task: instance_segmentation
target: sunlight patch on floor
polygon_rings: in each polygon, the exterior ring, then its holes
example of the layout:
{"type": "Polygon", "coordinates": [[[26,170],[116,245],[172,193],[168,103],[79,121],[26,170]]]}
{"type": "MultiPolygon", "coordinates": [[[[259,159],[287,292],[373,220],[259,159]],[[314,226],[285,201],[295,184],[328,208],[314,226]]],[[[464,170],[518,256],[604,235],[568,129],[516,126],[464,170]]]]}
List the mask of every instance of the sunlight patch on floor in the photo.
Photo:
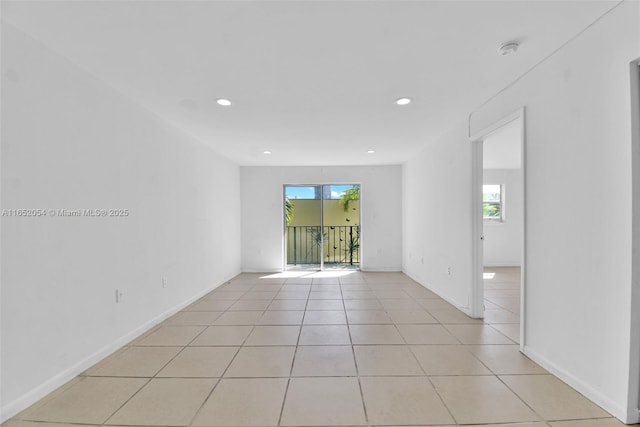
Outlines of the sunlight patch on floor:
{"type": "Polygon", "coordinates": [[[357,273],[357,270],[335,270],[331,271],[288,271],[270,274],[260,277],[261,279],[284,278],[329,278],[342,277],[357,273]]]}

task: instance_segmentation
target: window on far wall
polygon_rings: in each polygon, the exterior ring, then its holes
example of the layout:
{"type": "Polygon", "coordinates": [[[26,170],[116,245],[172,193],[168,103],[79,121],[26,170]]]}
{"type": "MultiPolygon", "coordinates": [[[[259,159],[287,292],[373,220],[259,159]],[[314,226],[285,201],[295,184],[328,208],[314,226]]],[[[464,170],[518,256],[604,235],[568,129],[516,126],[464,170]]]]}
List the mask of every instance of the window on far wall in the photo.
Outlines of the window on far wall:
{"type": "Polygon", "coordinates": [[[503,221],[503,186],[496,184],[490,184],[488,185],[483,185],[483,219],[491,221],[503,221]]]}

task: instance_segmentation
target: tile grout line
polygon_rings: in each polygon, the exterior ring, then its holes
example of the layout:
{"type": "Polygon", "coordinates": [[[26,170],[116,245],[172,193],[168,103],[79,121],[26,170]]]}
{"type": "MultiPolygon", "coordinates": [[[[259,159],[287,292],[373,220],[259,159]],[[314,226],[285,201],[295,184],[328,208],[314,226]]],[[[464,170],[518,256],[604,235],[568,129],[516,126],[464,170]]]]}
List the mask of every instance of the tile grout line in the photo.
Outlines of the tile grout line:
{"type": "MultiPolygon", "coordinates": [[[[240,346],[239,345],[233,357],[229,362],[224,370],[219,377],[211,390],[207,395],[198,409],[195,413],[192,418],[188,424],[189,427],[191,427],[199,415],[202,411],[204,407],[220,384],[239,353],[244,346],[245,348],[245,344],[251,334],[255,329],[255,325],[250,325],[252,326],[251,330],[244,339],[240,346]]],[[[225,325],[228,326],[234,326],[232,325],[225,325]]],[[[229,311],[227,309],[225,312],[229,311]]],[[[252,288],[251,289],[255,288],[255,286],[252,288]]],[[[192,340],[190,343],[194,341],[192,340]]]]}
{"type": "MultiPolygon", "coordinates": [[[[290,377],[288,378],[287,379],[287,383],[285,389],[285,391],[282,402],[279,415],[276,426],[281,426],[284,409],[289,389],[291,381],[291,377],[290,377]]],[[[293,363],[292,366],[293,368],[293,363]]]]}
{"type": "Polygon", "coordinates": [[[456,426],[457,425],[461,425],[460,424],[449,407],[444,400],[442,396],[436,387],[432,380],[430,376],[427,375],[426,378],[429,383],[438,397],[438,398],[449,414],[454,421],[456,426]]]}
{"type": "MultiPolygon", "coordinates": [[[[287,381],[278,419],[277,426],[281,426],[284,409],[292,377],[298,348],[304,322],[306,315],[306,308],[308,304],[309,299],[307,298],[305,305],[305,310],[304,310],[300,325],[298,336],[289,372],[289,377],[287,381]]],[[[310,288],[309,293],[310,294],[312,288],[310,288]]]]}
{"type": "Polygon", "coordinates": [[[361,400],[365,419],[365,424],[370,426],[366,402],[365,401],[363,389],[358,366],[357,359],[355,355],[355,348],[352,337],[351,333],[350,324],[346,312],[346,306],[344,302],[344,297],[342,287],[340,287],[340,291],[343,298],[342,301],[343,308],[345,312],[345,317],[347,324],[347,330],[349,335],[349,339],[351,344],[352,355],[356,371],[356,376],[360,393],[361,400]]]}
{"type": "MultiPolygon", "coordinates": [[[[180,350],[167,362],[160,368],[156,372],[151,378],[145,377],[127,377],[130,378],[136,378],[142,380],[147,380],[133,395],[129,397],[125,403],[115,410],[101,425],[106,425],[111,418],[136,396],[154,379],[158,379],[157,375],[185,351],[187,347],[192,347],[191,344],[211,326],[236,326],[234,325],[167,325],[161,324],[147,332],[150,335],[158,331],[162,326],[201,326],[204,328],[197,334],[184,346],[177,345],[140,346],[132,346],[124,345],[123,349],[125,353],[133,347],[169,347],[180,348],[180,350]]],[[[236,358],[240,350],[245,347],[253,347],[245,345],[251,334],[259,324],[260,319],[265,315],[268,309],[254,311],[261,311],[262,313],[261,317],[250,325],[245,326],[251,326],[251,330],[237,349],[233,357],[229,362],[223,373],[216,380],[216,382],[211,391],[210,391],[200,407],[196,412],[189,425],[190,427],[195,421],[205,405],[210,399],[215,390],[218,389],[219,385],[227,371],[228,371],[236,358]]],[[[340,285],[340,289],[342,297],[342,310],[344,313],[352,351],[352,356],[356,370],[356,377],[358,381],[363,408],[365,412],[365,419],[368,425],[370,425],[366,408],[361,380],[361,378],[368,378],[366,377],[361,377],[355,356],[355,347],[351,333],[350,326],[352,325],[347,316],[343,289],[340,285]]],[[[288,392],[289,385],[291,381],[297,353],[303,325],[310,299],[307,298],[303,315],[298,335],[298,339],[295,345],[294,356],[292,359],[288,377],[277,377],[280,378],[287,378],[287,383],[280,412],[280,416],[277,424],[280,425],[286,400],[286,396],[288,392]]],[[[405,343],[401,346],[408,347],[413,356],[424,375],[400,376],[403,377],[409,377],[422,378],[426,377],[435,391],[444,406],[445,406],[456,423],[458,422],[442,399],[442,397],[433,384],[432,377],[437,377],[441,376],[446,377],[454,377],[459,375],[438,375],[430,376],[426,375],[425,369],[419,362],[416,355],[413,350],[412,345],[408,343],[404,337],[400,332],[400,335],[405,343]]],[[[499,375],[489,368],[487,368],[491,374],[489,375],[479,375],[482,376],[495,376],[509,391],[517,396],[519,400],[523,402],[540,420],[534,422],[540,422],[545,425],[550,426],[551,421],[546,420],[529,405],[513,390],[502,380],[499,375]]],[[[458,338],[454,334],[454,338],[459,342],[451,345],[458,346],[470,352],[468,349],[469,346],[498,345],[500,344],[486,344],[481,342],[477,343],[465,344],[458,338]]],[[[502,376],[509,375],[528,376],[535,375],[542,376],[549,375],[548,373],[530,374],[524,373],[526,374],[505,374],[502,376]]],[[[486,325],[500,335],[505,335],[485,321],[479,325],[486,325]]],[[[238,299],[233,302],[229,308],[221,312],[219,316],[226,312],[229,312],[231,307],[241,299],[238,299]]],[[[446,327],[449,323],[444,324],[437,319],[438,323],[437,324],[445,328],[445,330],[449,331],[446,327]]],[[[479,361],[484,366],[486,366],[475,353],[471,353],[473,357],[479,361]]],[[[393,376],[399,376],[397,375],[374,375],[371,377],[379,377],[381,378],[393,376]]],[[[399,333],[398,325],[404,325],[392,321],[396,331],[399,333]]],[[[207,345],[206,347],[236,347],[234,346],[226,345],[222,346],[214,345],[213,346],[207,345]]],[[[611,417],[602,417],[598,418],[589,418],[590,420],[603,419],[608,419],[611,417]]],[[[510,342],[510,344],[502,344],[505,345],[513,345],[511,342],[514,341],[510,337],[506,337],[510,342]]],[[[425,307],[420,304],[423,310],[428,313],[430,312],[425,307]]],[[[268,307],[275,301],[273,297],[269,302],[268,307]]],[[[383,307],[383,310],[388,316],[389,310],[383,307]]],[[[344,378],[349,376],[334,376],[333,378],[344,378]]],[[[300,378],[316,378],[313,376],[304,376],[300,378]]],[[[451,325],[462,325],[466,323],[453,323],[451,325]]],[[[123,378],[121,377],[105,376],[108,378],[123,378]]],[[[77,377],[81,381],[84,376],[81,375],[77,377]]],[[[196,377],[202,379],[211,379],[208,377],[196,377]]],[[[418,325],[421,323],[406,323],[413,325],[418,325]]],[[[265,325],[268,326],[287,326],[285,325],[265,325]]],[[[328,347],[331,345],[325,344],[320,347],[328,347]]],[[[255,289],[258,285],[254,285],[251,289],[255,289]]],[[[254,378],[260,378],[264,379],[266,377],[251,377],[254,378]]],[[[68,387],[76,386],[77,382],[76,383],[68,387]]],[[[171,377],[174,378],[186,378],[184,377],[171,377]]],[[[36,423],[45,421],[33,421],[36,423]]],[[[409,309],[400,309],[404,311],[409,309]]],[[[236,325],[240,327],[245,325],[236,325]]],[[[387,344],[391,346],[396,344],[387,344]]],[[[293,311],[291,310],[282,310],[285,311],[293,311]]],[[[247,310],[251,312],[255,310],[247,310]]],[[[257,346],[261,348],[265,346],[257,346]]],[[[380,282],[375,283],[380,285],[380,282]]],[[[372,345],[379,345],[377,344],[369,344],[372,345]]],[[[87,376],[90,377],[97,377],[95,376],[87,376]]],[[[379,287],[378,290],[383,289],[379,287]]],[[[376,300],[380,301],[377,297],[376,300]]],[[[467,375],[460,375],[463,376],[469,376],[467,375]]],[[[280,288],[282,290],[282,284],[280,288]]],[[[267,345],[268,348],[271,345],[267,345]]],[[[284,347],[280,345],[279,347],[284,347]]]]}
{"type": "MultiPolygon", "coordinates": [[[[117,413],[130,401],[144,389],[155,377],[161,370],[165,368],[167,364],[174,360],[177,355],[181,353],[190,344],[208,328],[206,327],[195,336],[186,346],[182,347],[182,350],[175,356],[157,372],[153,377],[148,379],[148,381],[125,402],[106,419],[101,425],[107,425],[109,420],[117,413]]],[[[222,378],[217,378],[214,386],[207,396],[204,400],[202,404],[188,425],[191,426],[191,424],[219,383],[222,378]]],[[[231,361],[225,370],[222,375],[226,372],[231,363],[231,361]]],[[[195,304],[199,302],[205,297],[203,297],[194,303],[195,304]]],[[[239,351],[240,346],[236,352],[236,356],[239,351]]],[[[227,311],[226,309],[223,313],[227,311]]]]}
{"type": "Polygon", "coordinates": [[[504,382],[500,376],[496,375],[495,374],[496,379],[501,383],[512,393],[528,408],[532,411],[532,413],[539,417],[539,420],[543,422],[548,423],[548,421],[541,415],[523,399],[523,398],[504,382]]]}
{"type": "Polygon", "coordinates": [[[129,402],[136,396],[150,383],[153,378],[148,378],[146,382],[132,395],[121,405],[104,420],[104,421],[99,424],[103,425],[108,425],[108,421],[112,418],[129,402]]]}
{"type": "MultiPolygon", "coordinates": [[[[224,370],[220,375],[210,392],[207,395],[198,409],[193,416],[188,424],[189,427],[191,427],[204,407],[220,384],[226,373],[229,369],[239,353],[243,346],[243,345],[237,347],[237,349],[233,357],[229,362],[224,370]]],[[[245,339],[247,339],[251,332],[250,332],[245,339]]]]}
{"type": "Polygon", "coordinates": [[[412,345],[407,344],[407,346],[414,359],[424,374],[424,376],[429,383],[436,394],[438,398],[449,414],[456,424],[459,425],[458,421],[449,407],[446,403],[441,395],[438,391],[435,385],[415,354],[412,345]]]}

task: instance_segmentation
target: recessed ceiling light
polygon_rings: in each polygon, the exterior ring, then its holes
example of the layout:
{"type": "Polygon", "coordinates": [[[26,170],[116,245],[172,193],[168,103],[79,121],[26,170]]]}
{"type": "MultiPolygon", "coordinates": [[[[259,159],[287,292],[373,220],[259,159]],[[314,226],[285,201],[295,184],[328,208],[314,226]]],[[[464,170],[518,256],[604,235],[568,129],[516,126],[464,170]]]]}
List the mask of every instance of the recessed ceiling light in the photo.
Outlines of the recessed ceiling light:
{"type": "Polygon", "coordinates": [[[368,150],[367,153],[369,154],[373,154],[377,152],[374,150],[368,150]]]}
{"type": "Polygon", "coordinates": [[[229,106],[231,105],[231,101],[229,99],[221,98],[220,98],[216,100],[216,102],[217,104],[223,106],[229,106]]]}
{"type": "Polygon", "coordinates": [[[507,55],[517,52],[517,51],[519,47],[519,43],[516,41],[511,41],[503,44],[502,44],[498,50],[499,53],[504,56],[507,55]]]}
{"type": "Polygon", "coordinates": [[[396,104],[402,106],[410,104],[412,102],[411,98],[403,97],[404,98],[400,98],[395,101],[396,104]]]}
{"type": "Polygon", "coordinates": [[[272,152],[268,150],[266,150],[262,152],[264,153],[262,154],[268,155],[272,154],[272,152]]]}

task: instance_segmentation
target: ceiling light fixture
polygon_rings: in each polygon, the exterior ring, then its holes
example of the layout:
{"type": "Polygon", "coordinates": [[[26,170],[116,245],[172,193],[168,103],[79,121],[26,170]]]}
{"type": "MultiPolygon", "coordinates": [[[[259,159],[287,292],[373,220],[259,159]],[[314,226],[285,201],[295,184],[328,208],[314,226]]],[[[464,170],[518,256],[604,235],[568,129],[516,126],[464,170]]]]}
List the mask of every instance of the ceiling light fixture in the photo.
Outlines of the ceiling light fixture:
{"type": "Polygon", "coordinates": [[[498,51],[502,56],[508,55],[517,52],[517,51],[519,47],[519,43],[516,41],[510,41],[501,45],[498,51]]]}
{"type": "Polygon", "coordinates": [[[412,102],[411,98],[405,97],[401,98],[400,98],[395,101],[396,104],[402,106],[410,104],[412,102]]]}
{"type": "Polygon", "coordinates": [[[220,98],[216,100],[216,103],[221,106],[229,106],[232,104],[230,100],[228,99],[222,98],[220,98]]]}
{"type": "Polygon", "coordinates": [[[264,153],[262,154],[268,155],[272,154],[272,152],[268,150],[266,150],[262,152],[264,153]]]}
{"type": "Polygon", "coordinates": [[[367,153],[369,154],[373,154],[377,152],[374,150],[368,150],[367,153]]]}

